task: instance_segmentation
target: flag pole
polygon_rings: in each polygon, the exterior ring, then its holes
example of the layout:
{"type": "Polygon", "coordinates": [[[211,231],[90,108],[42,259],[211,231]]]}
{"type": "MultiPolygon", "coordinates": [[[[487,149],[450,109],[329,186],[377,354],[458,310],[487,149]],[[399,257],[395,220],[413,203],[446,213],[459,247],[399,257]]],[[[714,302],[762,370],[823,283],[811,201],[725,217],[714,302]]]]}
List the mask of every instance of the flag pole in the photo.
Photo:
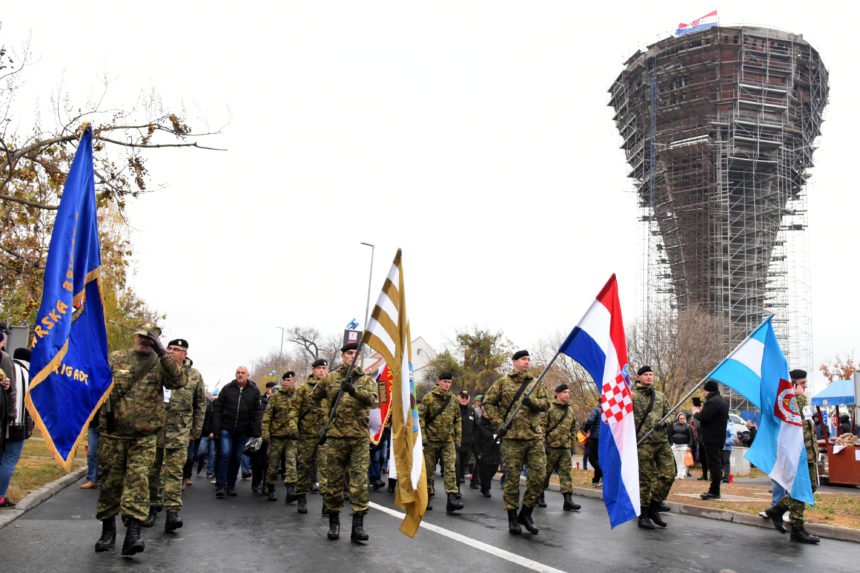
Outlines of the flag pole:
{"type": "Polygon", "coordinates": [[[521,409],[525,398],[528,397],[541,382],[545,375],[552,366],[561,353],[560,351],[557,351],[553,357],[548,363],[543,370],[532,384],[530,388],[525,392],[523,397],[519,401],[513,411],[502,425],[502,428],[507,429],[511,424],[513,420],[521,409]]]}
{"type": "Polygon", "coordinates": [[[772,314],[767,316],[759,326],[755,329],[744,339],[704,377],[674,406],[669,411],[664,417],[641,438],[637,442],[637,446],[641,444],[657,427],[662,426],[681,405],[709,379],[711,374],[719,368],[735,354],[740,347],[748,341],[752,334],[758,330],[763,325],[774,316],[772,314]]]}

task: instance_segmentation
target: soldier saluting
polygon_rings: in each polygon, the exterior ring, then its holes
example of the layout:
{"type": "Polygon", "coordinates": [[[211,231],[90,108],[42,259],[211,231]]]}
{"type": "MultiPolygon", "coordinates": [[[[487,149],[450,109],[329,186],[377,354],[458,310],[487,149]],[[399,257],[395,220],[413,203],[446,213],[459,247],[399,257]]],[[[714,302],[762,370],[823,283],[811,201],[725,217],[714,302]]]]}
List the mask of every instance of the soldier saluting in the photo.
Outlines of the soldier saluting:
{"type": "Polygon", "coordinates": [[[96,518],[102,521],[102,535],[95,545],[96,553],[114,549],[116,534],[115,516],[120,513],[127,528],[121,555],[132,555],[144,551],[145,545],[140,536],[142,522],[148,516],[149,502],[148,472],[155,460],[157,435],[165,422],[164,389],[177,390],[185,386],[188,379],[178,363],[168,356],[160,340],[161,330],[151,322],[135,332],[134,348],[110,353],[109,362],[113,378],[113,388],[105,403],[100,423],[101,436],[98,455],[102,478],[96,518]]]}

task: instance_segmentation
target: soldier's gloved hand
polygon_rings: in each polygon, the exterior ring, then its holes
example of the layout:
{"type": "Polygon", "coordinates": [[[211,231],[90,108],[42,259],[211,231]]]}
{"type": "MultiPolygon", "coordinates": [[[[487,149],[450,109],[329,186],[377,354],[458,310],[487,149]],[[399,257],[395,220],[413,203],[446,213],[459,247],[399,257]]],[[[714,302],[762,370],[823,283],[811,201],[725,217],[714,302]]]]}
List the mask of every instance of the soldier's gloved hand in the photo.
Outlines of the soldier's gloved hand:
{"type": "Polygon", "coordinates": [[[259,450],[262,445],[262,437],[258,437],[256,438],[252,438],[249,443],[250,449],[255,452],[259,450]]]}
{"type": "Polygon", "coordinates": [[[346,379],[341,382],[341,391],[349,394],[354,397],[355,395],[355,388],[351,381],[346,379]]]}
{"type": "Polygon", "coordinates": [[[499,439],[505,436],[509,429],[505,427],[501,427],[496,431],[496,435],[499,439]]]}
{"type": "Polygon", "coordinates": [[[535,406],[533,402],[530,397],[531,396],[525,396],[522,400],[523,405],[530,409],[534,409],[535,406]]]}
{"type": "Polygon", "coordinates": [[[162,357],[166,354],[166,350],[161,341],[158,337],[146,337],[147,340],[150,346],[157,355],[157,356],[162,357]]]}

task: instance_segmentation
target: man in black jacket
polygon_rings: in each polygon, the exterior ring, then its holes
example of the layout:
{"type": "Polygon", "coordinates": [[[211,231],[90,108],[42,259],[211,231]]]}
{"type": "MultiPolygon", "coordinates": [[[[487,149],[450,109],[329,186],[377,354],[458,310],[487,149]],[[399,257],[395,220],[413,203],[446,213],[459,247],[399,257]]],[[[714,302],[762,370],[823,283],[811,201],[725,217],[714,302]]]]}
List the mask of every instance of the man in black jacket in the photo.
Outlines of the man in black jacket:
{"type": "Polygon", "coordinates": [[[722,469],[721,454],[726,441],[726,433],[728,421],[729,406],[720,394],[717,381],[709,380],[703,385],[706,393],[706,399],[700,412],[693,415],[701,422],[701,433],[711,479],[709,491],[699,496],[704,500],[721,498],[720,490],[722,469]]]}
{"type": "Polygon", "coordinates": [[[461,444],[457,447],[456,470],[458,489],[458,497],[460,494],[460,484],[465,483],[465,476],[467,472],[471,473],[471,481],[470,485],[471,489],[479,489],[479,478],[476,465],[471,465],[470,462],[474,447],[472,435],[472,430],[477,418],[474,407],[469,405],[470,399],[470,395],[467,390],[463,390],[459,393],[458,400],[459,409],[461,420],[461,444]]]}
{"type": "Polygon", "coordinates": [[[255,383],[249,379],[249,372],[246,366],[239,366],[236,371],[236,379],[221,389],[213,407],[213,432],[219,444],[219,453],[217,467],[216,498],[222,498],[226,495],[236,496],[235,486],[244,448],[249,437],[255,439],[262,438],[262,417],[263,411],[260,393],[255,383]]]}

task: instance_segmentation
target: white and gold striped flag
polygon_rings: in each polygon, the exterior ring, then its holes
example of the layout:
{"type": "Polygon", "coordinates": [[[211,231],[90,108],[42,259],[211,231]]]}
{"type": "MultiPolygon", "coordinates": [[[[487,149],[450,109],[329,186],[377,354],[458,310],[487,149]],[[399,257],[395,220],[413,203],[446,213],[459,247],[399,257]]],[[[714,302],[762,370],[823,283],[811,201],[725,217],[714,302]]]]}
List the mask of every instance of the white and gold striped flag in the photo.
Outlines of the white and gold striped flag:
{"type": "Polygon", "coordinates": [[[392,376],[391,386],[392,448],[397,477],[396,504],[405,510],[406,515],[399,530],[413,538],[427,507],[428,500],[422,443],[414,382],[412,375],[410,326],[407,317],[401,252],[398,248],[396,255],[368,324],[362,336],[362,342],[381,354],[390,368],[392,376]]]}

